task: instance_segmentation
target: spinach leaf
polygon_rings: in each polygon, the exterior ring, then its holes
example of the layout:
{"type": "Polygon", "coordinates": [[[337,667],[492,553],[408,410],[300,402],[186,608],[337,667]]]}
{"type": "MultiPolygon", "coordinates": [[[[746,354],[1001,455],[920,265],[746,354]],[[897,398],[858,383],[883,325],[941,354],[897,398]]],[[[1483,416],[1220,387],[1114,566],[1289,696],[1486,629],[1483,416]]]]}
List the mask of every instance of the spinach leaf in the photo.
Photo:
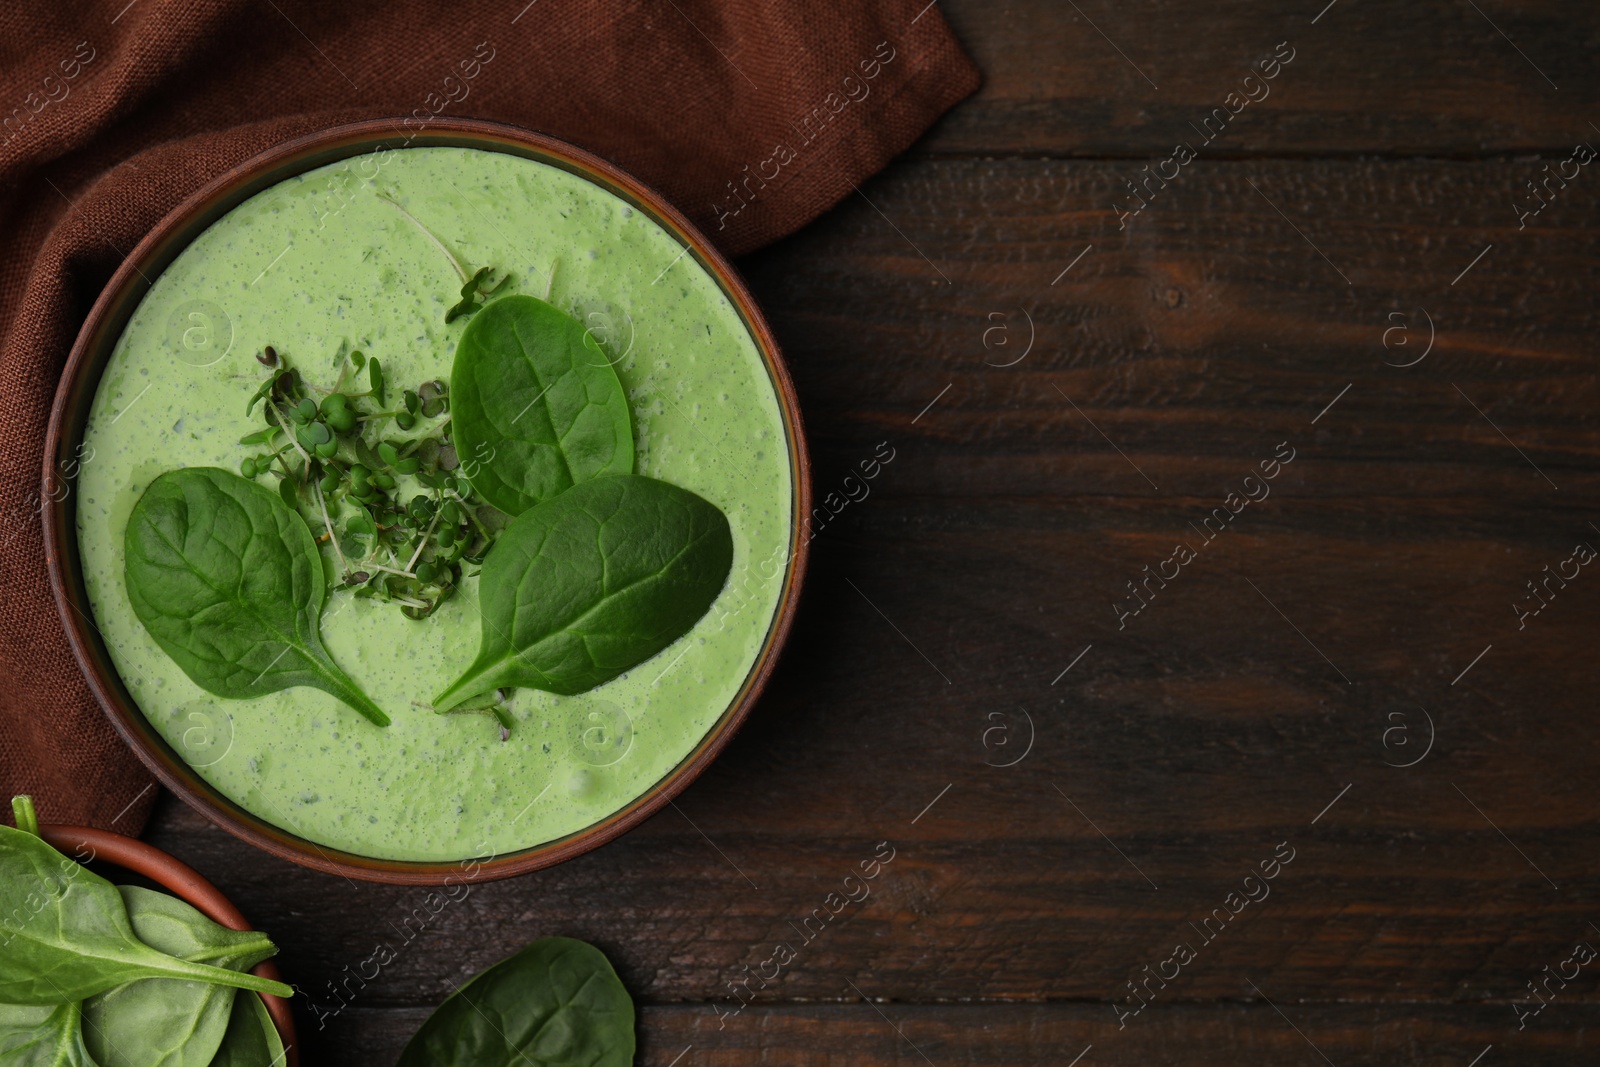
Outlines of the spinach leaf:
{"type": "Polygon", "coordinates": [[[226,1033],[215,1057],[211,1062],[211,1067],[280,1067],[284,1060],[285,1049],[270,1015],[259,997],[253,994],[243,994],[235,997],[226,1033]]]}
{"type": "Polygon", "coordinates": [[[116,887],[50,847],[41,838],[0,825],[0,889],[8,907],[0,910],[0,1004],[51,1005],[82,1000],[133,980],[150,977],[186,978],[289,996],[293,991],[284,984],[218,967],[177,959],[147,945],[134,934],[124,902],[116,887]]]}
{"type": "Polygon", "coordinates": [[[436,1067],[469,1063],[475,1067],[509,1067],[514,1064],[536,1064],[548,1067],[631,1067],[635,1051],[634,1004],[604,955],[592,946],[572,938],[543,938],[477,976],[441,1004],[402,1051],[397,1067],[436,1067]]]}
{"type": "Polygon", "coordinates": [[[81,1028],[80,1003],[72,1002],[51,1006],[27,1006],[0,1004],[0,1062],[10,1067],[98,1067],[84,1046],[81,1028]]]}
{"type": "Polygon", "coordinates": [[[627,475],[592,479],[524,513],[509,524],[485,559],[480,586],[481,652],[465,673],[433,702],[441,712],[472,696],[501,686],[534,688],[569,696],[596,687],[660,652],[689,630],[717,599],[731,567],[733,546],[728,521],[718,508],[687,490],[645,476],[627,475]]]}
{"type": "Polygon", "coordinates": [[[257,931],[236,931],[217,924],[187,902],[171,895],[134,886],[118,886],[136,935],[147,944],[177,958],[243,971],[276,954],[277,948],[265,934],[257,931]]]}
{"type": "Polygon", "coordinates": [[[462,471],[481,498],[513,517],[579,482],[601,475],[632,473],[634,449],[629,405],[617,375],[602,350],[578,320],[534,296],[512,295],[492,301],[473,317],[461,337],[454,360],[450,386],[455,443],[462,471]]]}
{"type": "MultiPolygon", "coordinates": [[[[235,990],[202,982],[150,978],[131,982],[89,999],[83,1006],[85,1044],[100,1067],[208,1067],[228,1028],[235,990]]],[[[181,959],[244,971],[277,952],[276,948],[263,933],[230,930],[215,923],[183,901],[163,893],[127,886],[119,887],[135,934],[146,944],[181,959]]]]}
{"type": "Polygon", "coordinates": [[[320,641],[319,622],[325,594],[322,562],[303,519],[272,492],[229,471],[201,467],[170,471],[155,478],[135,505],[125,533],[125,582],[134,613],[164,650],[197,685],[219,696],[233,698],[256,697],[294,686],[310,686],[328,692],[381,727],[391,721],[327,654],[320,641]]]}

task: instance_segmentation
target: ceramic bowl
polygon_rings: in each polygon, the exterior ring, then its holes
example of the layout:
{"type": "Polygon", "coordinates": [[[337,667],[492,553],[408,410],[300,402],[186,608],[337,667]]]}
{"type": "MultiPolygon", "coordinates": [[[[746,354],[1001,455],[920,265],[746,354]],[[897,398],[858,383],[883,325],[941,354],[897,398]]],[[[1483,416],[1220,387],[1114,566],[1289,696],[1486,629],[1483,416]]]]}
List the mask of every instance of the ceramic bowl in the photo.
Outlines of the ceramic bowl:
{"type": "Polygon", "coordinates": [[[166,787],[227,831],[272,854],[312,868],[348,877],[398,884],[437,885],[514,876],[562,862],[614,838],[642,822],[682,791],[726,746],[761,693],[790,628],[808,557],[803,518],[810,510],[809,464],[795,391],[770,328],[732,266],[690,222],[658,194],[608,162],[559,140],[509,125],[475,120],[438,118],[422,132],[403,135],[400,119],[378,119],[337,126],[284,143],[221,175],[172,211],[128,255],[92,308],[73,347],[56,394],[43,456],[43,529],[49,575],[65,632],[93,694],[120,735],[166,787]],[[793,489],[789,564],[778,606],[763,645],[735,698],[698,744],[670,773],[620,810],[578,832],[537,846],[467,864],[457,861],[397,861],[367,857],[318,845],[257,817],[219,792],[197,774],[148,722],[127,691],[93,622],[77,550],[74,484],[62,479],[80,442],[100,376],[127,322],[154,280],[198,234],[237,205],[271,185],[327,164],[401,145],[407,136],[411,147],[452,146],[504,152],[539,161],[588,179],[641,211],[675,237],[718,283],[739,313],[761,353],[782,411],[793,489]]]}
{"type": "MultiPolygon", "coordinates": [[[[107,831],[71,825],[40,825],[40,836],[59,852],[84,862],[107,863],[147,878],[200,911],[213,921],[232,930],[246,931],[255,929],[222,893],[190,867],[166,853],[132,838],[107,831]]],[[[278,1031],[286,1052],[285,1067],[297,1067],[298,1055],[295,1027],[288,999],[264,993],[254,994],[241,991],[240,995],[256,995],[261,997],[278,1031]]],[[[275,963],[268,959],[252,968],[251,974],[276,981],[282,980],[275,963]]]]}

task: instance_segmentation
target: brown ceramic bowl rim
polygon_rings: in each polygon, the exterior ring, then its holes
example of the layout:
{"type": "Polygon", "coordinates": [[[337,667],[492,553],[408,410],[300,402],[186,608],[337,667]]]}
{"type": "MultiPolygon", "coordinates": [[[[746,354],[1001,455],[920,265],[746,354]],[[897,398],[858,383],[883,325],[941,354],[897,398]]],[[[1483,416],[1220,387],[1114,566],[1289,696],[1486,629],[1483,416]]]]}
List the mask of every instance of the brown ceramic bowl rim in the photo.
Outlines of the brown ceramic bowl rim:
{"type": "MultiPolygon", "coordinates": [[[[48,844],[81,863],[103,861],[148,878],[197,909],[213,921],[231,930],[248,931],[255,929],[225,895],[191,867],[159,849],[121,834],[82,826],[46,824],[39,826],[39,834],[48,844]]],[[[259,992],[285,1047],[287,1067],[296,1067],[298,1061],[297,1038],[291,1009],[288,999],[259,992]]],[[[275,981],[282,981],[274,961],[266,960],[253,967],[250,973],[275,981]]]]}
{"type": "Polygon", "coordinates": [[[430,120],[421,132],[409,132],[410,120],[383,118],[343,124],[286,141],[221,175],[170,212],[127,256],[92,308],[71,351],[56,394],[44,448],[41,501],[47,569],[65,633],[91,691],[124,741],[167,788],[228,832],[272,854],[326,873],[392,884],[439,885],[507,878],[554,865],[608,842],[653,815],[699,775],[730,741],[764,688],[791,627],[808,556],[803,522],[810,509],[810,473],[797,396],[772,332],[737,272],[693,224],[656,192],[607,161],[557,139],[508,124],[442,116],[430,120]],[[275,183],[324,165],[366,155],[383,163],[379,153],[402,147],[475,147],[534,159],[586,179],[624,200],[673,235],[717,282],[742,319],[760,351],[781,409],[793,483],[789,558],[781,596],[763,644],[740,690],[697,746],[668,774],[620,810],[573,834],[517,852],[451,861],[382,860],[325,847],[263,820],[232,801],[198,775],[148,722],[124,687],[92,618],[80,564],[76,533],[74,460],[101,373],[129,318],[157,277],[200,232],[235,206],[275,183]]]}

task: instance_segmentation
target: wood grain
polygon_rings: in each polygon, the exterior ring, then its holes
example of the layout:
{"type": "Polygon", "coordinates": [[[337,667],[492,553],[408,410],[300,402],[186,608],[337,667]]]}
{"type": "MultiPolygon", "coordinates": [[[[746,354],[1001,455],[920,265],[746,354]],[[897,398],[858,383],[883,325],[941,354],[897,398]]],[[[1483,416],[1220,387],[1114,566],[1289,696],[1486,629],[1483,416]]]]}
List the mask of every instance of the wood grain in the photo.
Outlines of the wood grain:
{"type": "Polygon", "coordinates": [[[1591,9],[1563,0],[1472,5],[1441,0],[1394,6],[1322,0],[1263,6],[1243,0],[1118,4],[1103,0],[1067,3],[942,0],[940,8],[983,72],[986,85],[977,97],[946,118],[916,153],[1100,157],[1168,151],[1232,92],[1267,95],[1244,108],[1215,148],[1224,154],[1311,157],[1370,155],[1468,157],[1563,148],[1595,137],[1597,87],[1591,60],[1600,38],[1591,9]],[[1257,62],[1273,55],[1280,42],[1287,42],[1295,57],[1264,89],[1243,84],[1257,62]]]}
{"type": "MultiPolygon", "coordinates": [[[[1592,1061],[1582,1050],[1584,1030],[1600,1020],[1592,1006],[1569,1006],[1559,1018],[1553,1004],[1539,1026],[1517,1033],[1510,1012],[1476,1007],[1421,1008],[1408,1017],[1361,1005],[1302,1007],[1274,998],[1289,1020],[1261,1001],[1210,1006],[1182,1005],[1148,1013],[1120,1031],[1105,1008],[1091,1005],[939,1006],[874,1005],[800,1006],[760,1010],[720,1028],[714,1013],[688,1007],[646,1008],[641,1017],[640,1067],[694,1064],[727,1067],[782,1063],[812,1067],[963,1067],[1036,1067],[1041,1064],[1088,1067],[1095,1064],[1149,1067],[1231,1067],[1241,1062],[1350,1067],[1386,1067],[1398,1061],[1422,1067],[1463,1067],[1490,1045],[1494,1049],[1480,1062],[1536,1062],[1547,1067],[1578,1067],[1592,1061]]],[[[413,1009],[362,1011],[344,1036],[310,1038],[307,1046],[320,1062],[390,1064],[425,1014],[413,1009]]]]}

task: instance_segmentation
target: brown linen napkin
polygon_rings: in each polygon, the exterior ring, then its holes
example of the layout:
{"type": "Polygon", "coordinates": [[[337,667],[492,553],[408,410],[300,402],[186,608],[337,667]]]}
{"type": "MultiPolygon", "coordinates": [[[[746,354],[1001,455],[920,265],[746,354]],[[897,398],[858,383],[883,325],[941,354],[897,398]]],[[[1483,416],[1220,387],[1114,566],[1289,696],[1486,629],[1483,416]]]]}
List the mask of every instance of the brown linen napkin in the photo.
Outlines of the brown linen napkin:
{"type": "Polygon", "coordinates": [[[921,0],[517,0],[479,4],[386,0],[326,4],[295,0],[116,0],[99,5],[33,0],[0,9],[0,387],[0,796],[33,793],[42,819],[139,832],[155,795],[151,780],[95,706],[65,641],[46,575],[39,520],[42,444],[53,394],[68,350],[87,311],[127,251],[176,204],[220,172],[287,138],[336,122],[362,117],[448,114],[503,120],[542,130],[603,155],[661,190],[731,255],[746,252],[794,231],[836,203],[978,86],[978,76],[933,3],[921,0]]]}

